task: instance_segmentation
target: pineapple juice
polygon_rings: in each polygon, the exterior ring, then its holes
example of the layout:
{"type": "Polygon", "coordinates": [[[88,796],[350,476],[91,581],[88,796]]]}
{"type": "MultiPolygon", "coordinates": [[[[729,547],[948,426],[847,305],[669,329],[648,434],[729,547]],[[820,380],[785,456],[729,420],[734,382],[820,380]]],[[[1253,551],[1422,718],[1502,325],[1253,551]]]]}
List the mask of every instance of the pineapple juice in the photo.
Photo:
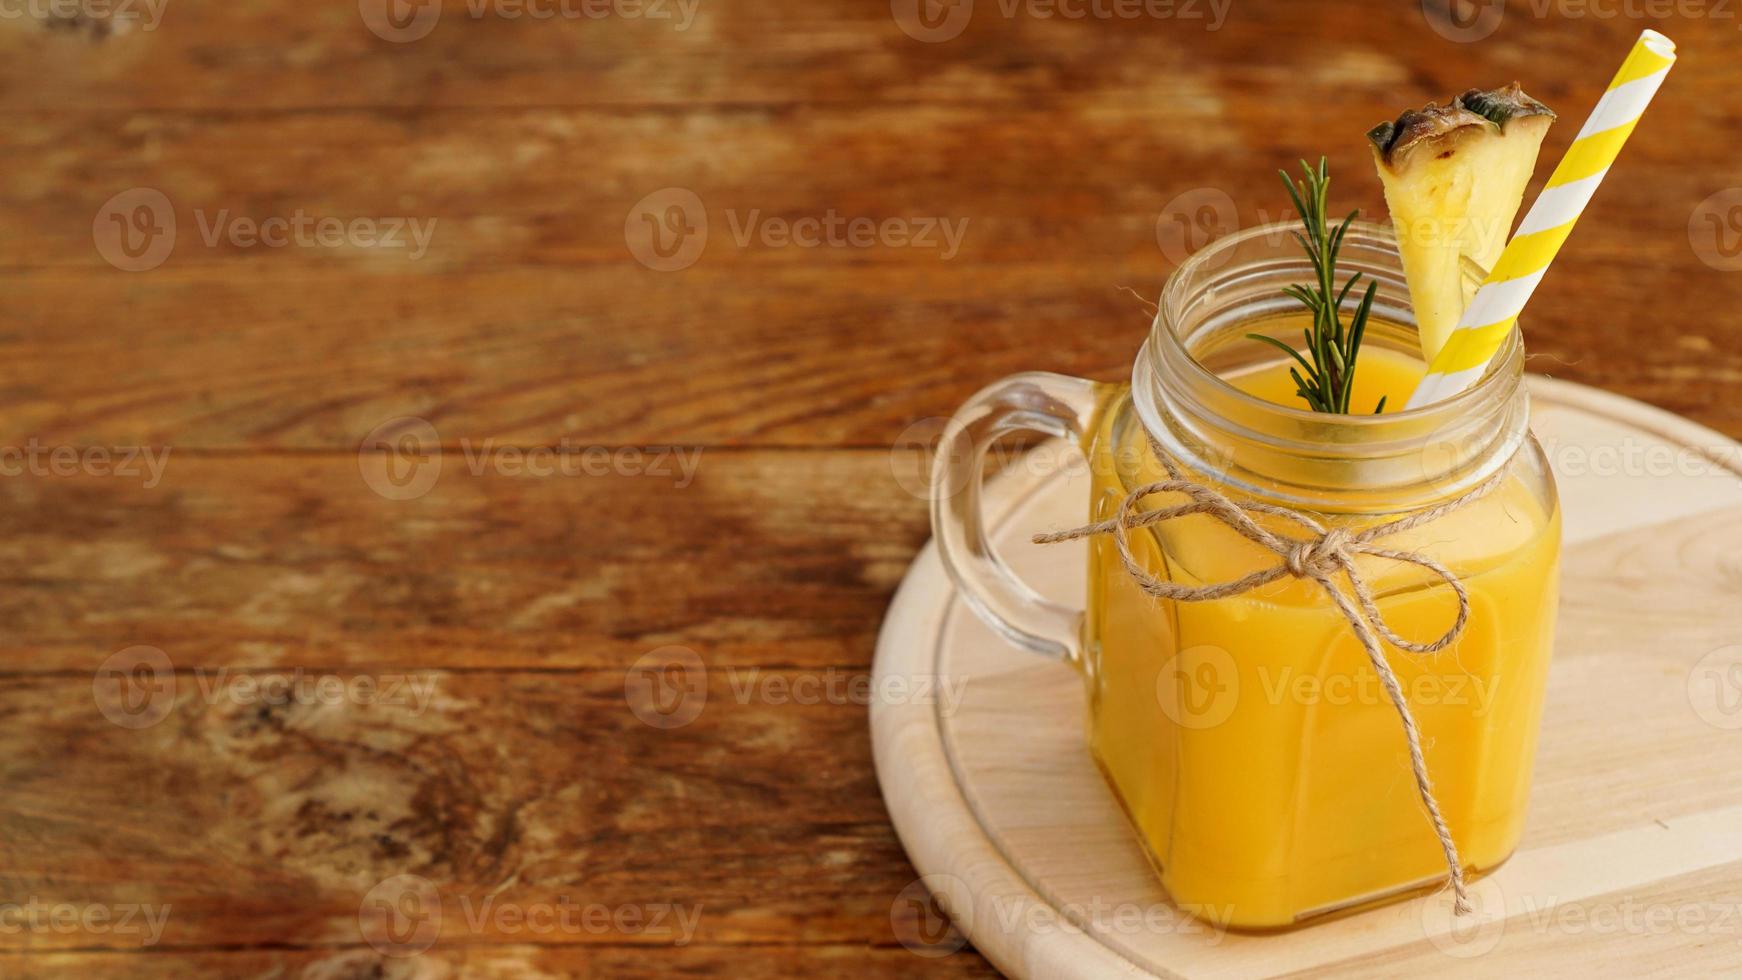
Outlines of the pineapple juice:
{"type": "MultiPolygon", "coordinates": [[[[1417,794],[1401,724],[1351,627],[1315,581],[1286,578],[1244,595],[1197,603],[1155,599],[1141,592],[1122,566],[1112,540],[1092,538],[1084,664],[1090,699],[1090,744],[1177,903],[1215,921],[1251,930],[1286,927],[1305,917],[1444,883],[1445,861],[1417,794]]],[[[1384,539],[1385,547],[1431,554],[1462,579],[1471,599],[1469,625],[1454,645],[1436,655],[1415,655],[1382,643],[1418,725],[1435,793],[1470,875],[1497,867],[1519,843],[1552,638],[1560,531],[1559,508],[1516,472],[1500,489],[1427,525],[1384,539]]],[[[1193,585],[1229,581],[1279,560],[1208,516],[1194,515],[1130,533],[1133,555],[1158,577],[1193,585]]],[[[1120,392],[1085,437],[1093,475],[1092,518],[1108,519],[1132,487],[1164,478],[1120,392]]],[[[1447,584],[1416,566],[1364,556],[1356,560],[1385,618],[1399,635],[1425,643],[1443,634],[1456,616],[1456,599],[1447,584]]],[[[1370,412],[1383,394],[1392,410],[1405,404],[1425,365],[1403,352],[1371,346],[1360,355],[1351,411],[1370,412]]],[[[1274,363],[1224,378],[1245,393],[1288,407],[1302,407],[1283,363],[1274,363]]],[[[1340,519],[1355,527],[1390,519],[1377,515],[1340,519]]],[[[1277,523],[1272,530],[1298,538],[1303,529],[1277,523]]]]}

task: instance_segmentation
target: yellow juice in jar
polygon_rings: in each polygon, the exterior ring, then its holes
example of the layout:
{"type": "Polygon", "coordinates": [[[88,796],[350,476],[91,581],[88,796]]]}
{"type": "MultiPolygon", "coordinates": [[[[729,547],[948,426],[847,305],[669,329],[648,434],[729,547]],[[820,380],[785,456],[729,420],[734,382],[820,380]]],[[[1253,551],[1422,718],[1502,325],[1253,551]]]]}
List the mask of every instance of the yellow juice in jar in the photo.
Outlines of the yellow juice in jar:
{"type": "MultiPolygon", "coordinates": [[[[1196,603],[1151,598],[1133,584],[1108,536],[1092,538],[1085,662],[1091,709],[1091,746],[1178,904],[1235,928],[1267,929],[1445,881],[1444,857],[1419,800],[1401,724],[1350,626],[1316,582],[1287,578],[1239,596],[1196,603]]],[[[1383,539],[1384,547],[1432,555],[1460,577],[1470,594],[1470,621],[1456,644],[1434,656],[1384,647],[1419,727],[1432,785],[1469,875],[1501,864],[1519,841],[1552,640],[1560,527],[1558,509],[1515,475],[1498,490],[1429,524],[1383,539]]],[[[1190,585],[1224,582],[1276,564],[1278,559],[1206,515],[1193,515],[1129,534],[1133,553],[1155,576],[1190,585]]],[[[1449,586],[1416,566],[1362,556],[1356,561],[1386,619],[1400,636],[1427,643],[1443,634],[1455,618],[1456,600],[1449,586]]],[[[1087,438],[1093,474],[1092,518],[1108,519],[1131,487],[1167,477],[1145,447],[1142,429],[1114,404],[1087,438]]],[[[1404,404],[1425,369],[1418,359],[1374,345],[1360,354],[1351,411],[1370,412],[1383,394],[1391,411],[1404,404]]],[[[1284,364],[1226,378],[1236,388],[1276,404],[1302,408],[1284,364]]],[[[1323,518],[1355,528],[1399,516],[1377,513],[1323,518]]],[[[1276,523],[1277,532],[1299,538],[1300,528],[1276,523]]]]}

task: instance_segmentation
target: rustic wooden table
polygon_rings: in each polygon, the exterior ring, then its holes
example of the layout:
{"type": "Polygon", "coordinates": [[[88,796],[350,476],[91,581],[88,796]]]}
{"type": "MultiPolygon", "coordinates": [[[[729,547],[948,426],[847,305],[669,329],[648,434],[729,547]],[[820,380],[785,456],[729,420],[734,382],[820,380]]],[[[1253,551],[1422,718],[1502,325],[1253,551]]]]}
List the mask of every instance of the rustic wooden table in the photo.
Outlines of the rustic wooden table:
{"type": "Polygon", "coordinates": [[[0,974],[25,977],[981,976],[991,969],[971,951],[923,959],[902,946],[915,876],[887,819],[871,763],[864,690],[875,633],[894,585],[929,532],[914,480],[934,424],[987,379],[1033,367],[1111,379],[1125,371],[1147,320],[1125,285],[1152,297],[1173,261],[1212,234],[1285,214],[1275,168],[1327,153],[1343,204],[1384,214],[1362,131],[1402,106],[1517,77],[1566,116],[1544,153],[1558,157],[1637,30],[1654,25],[1682,42],[1683,60],[1527,317],[1536,370],[1621,392],[1742,436],[1742,97],[1734,7],[1564,2],[1435,10],[1440,2],[958,0],[954,6],[710,0],[538,0],[267,2],[40,0],[0,16],[5,304],[0,332],[0,624],[0,974]]]}

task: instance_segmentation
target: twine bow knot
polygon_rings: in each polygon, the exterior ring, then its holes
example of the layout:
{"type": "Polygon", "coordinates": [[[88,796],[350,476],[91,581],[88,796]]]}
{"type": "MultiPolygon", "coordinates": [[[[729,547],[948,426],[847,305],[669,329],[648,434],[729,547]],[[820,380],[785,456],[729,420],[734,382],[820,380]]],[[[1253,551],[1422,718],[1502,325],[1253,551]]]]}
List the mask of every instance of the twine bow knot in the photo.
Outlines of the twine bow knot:
{"type": "Polygon", "coordinates": [[[1347,563],[1347,556],[1343,549],[1348,536],[1342,528],[1333,528],[1316,540],[1303,541],[1287,554],[1286,562],[1291,575],[1304,578],[1330,575],[1347,563]]]}
{"type": "Polygon", "coordinates": [[[1471,910],[1462,867],[1452,838],[1433,792],[1417,727],[1400,684],[1379,643],[1380,636],[1398,648],[1417,654],[1433,654],[1454,643],[1467,624],[1471,604],[1462,582],[1446,566],[1420,552],[1386,549],[1374,541],[1427,524],[1492,492],[1504,478],[1504,470],[1457,498],[1353,533],[1341,527],[1327,527],[1304,512],[1258,502],[1237,503],[1211,487],[1185,479],[1169,457],[1152,440],[1150,449],[1166,468],[1170,479],[1136,487],[1122,500],[1114,518],[1065,531],[1033,536],[1035,543],[1046,544],[1111,533],[1126,572],[1145,594],[1182,601],[1203,601],[1238,595],[1288,576],[1318,582],[1355,633],[1401,721],[1420,798],[1444,853],[1459,916],[1471,910]],[[1193,586],[1157,579],[1131,554],[1127,532],[1193,514],[1208,515],[1279,557],[1275,565],[1226,582],[1193,586]],[[1450,587],[1457,598],[1457,614],[1445,633],[1431,642],[1421,643],[1399,636],[1384,618],[1353,558],[1363,554],[1427,568],[1450,587]],[[1253,519],[1260,514],[1280,518],[1305,530],[1309,536],[1298,538],[1275,534],[1253,519]],[[1183,493],[1188,502],[1138,513],[1139,502],[1160,493],[1183,493]],[[1338,572],[1348,580],[1353,599],[1336,582],[1338,572]]]}

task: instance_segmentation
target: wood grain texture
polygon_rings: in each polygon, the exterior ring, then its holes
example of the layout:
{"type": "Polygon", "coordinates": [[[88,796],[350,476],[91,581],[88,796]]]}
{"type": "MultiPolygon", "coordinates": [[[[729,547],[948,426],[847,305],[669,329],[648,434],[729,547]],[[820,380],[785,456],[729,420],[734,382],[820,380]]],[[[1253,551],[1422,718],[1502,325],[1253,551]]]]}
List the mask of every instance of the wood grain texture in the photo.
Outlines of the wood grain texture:
{"type": "MultiPolygon", "coordinates": [[[[161,483],[85,474],[0,476],[0,743],[0,901],[176,902],[163,943],[142,951],[105,935],[0,932],[0,972],[8,976],[980,976],[991,968],[970,951],[928,961],[899,947],[889,909],[915,875],[890,831],[869,768],[864,704],[739,703],[743,677],[863,678],[890,593],[927,532],[913,480],[937,421],[992,377],[1035,367],[1112,380],[1126,373],[1148,316],[1122,286],[1152,298],[1177,257],[1157,236],[1190,191],[1227,196],[1215,233],[1284,214],[1273,170],[1302,155],[1329,154],[1344,204],[1384,213],[1360,133],[1402,106],[1517,77],[1565,115],[1544,153],[1563,149],[1640,20],[1535,16],[1515,3],[1491,40],[1459,45],[1434,32],[1417,3],[1235,0],[1213,31],[1203,16],[1109,21],[1005,14],[985,0],[959,38],[932,45],[905,35],[886,4],[700,1],[688,26],[641,16],[514,18],[445,0],[427,38],[396,44],[369,32],[355,3],[171,1],[151,31],[52,16],[0,17],[0,447],[173,447],[161,483]],[[354,911],[367,885],[408,867],[464,897],[498,887],[528,903],[583,883],[614,902],[702,900],[702,936],[688,948],[453,935],[421,958],[386,959],[359,941],[354,911]],[[202,690],[299,671],[429,678],[440,707],[417,713],[354,704],[265,710],[202,690]],[[701,453],[693,483],[647,476],[537,477],[464,463],[488,439],[491,448],[676,446],[701,453]],[[202,223],[295,216],[433,221],[426,250],[206,244],[202,223]],[[161,647],[177,669],[175,714],[139,734],[109,724],[93,703],[92,675],[118,649],[161,647]],[[385,501],[361,480],[356,448],[379,424],[405,415],[428,419],[442,443],[443,478],[418,500],[385,501]],[[626,715],[625,684],[640,656],[669,645],[693,648],[710,673],[707,715],[665,733],[626,715]],[[829,215],[964,222],[959,247],[791,247],[738,228],[829,215]],[[178,222],[175,249],[159,268],[127,273],[106,262],[92,234],[108,200],[131,187],[161,190],[178,222]],[[624,230],[650,192],[693,190],[710,220],[706,250],[691,268],[660,273],[634,260],[624,230]]],[[[1742,436],[1742,274],[1713,267],[1731,242],[1698,222],[1700,203],[1742,180],[1728,147],[1742,121],[1732,20],[1683,16],[1655,23],[1682,43],[1683,61],[1527,318],[1534,369],[1616,390],[1742,436]]]]}
{"type": "MultiPolygon", "coordinates": [[[[348,447],[381,418],[424,413],[452,436],[804,445],[885,444],[916,419],[945,414],[984,379],[1016,365],[1119,376],[1142,324],[1122,285],[1153,297],[1171,264],[1156,236],[1171,204],[1195,189],[1226,195],[1239,225],[1287,214],[1273,169],[1300,155],[1329,154],[1346,204],[1384,213],[1361,134],[1370,122],[1484,79],[1522,78],[1566,115],[1544,151],[1557,156],[1604,81],[1587,66],[1626,46],[1636,21],[1513,17],[1488,44],[1454,45],[1430,31],[1417,4],[1313,7],[1268,2],[1236,5],[1216,32],[1180,21],[1129,23],[981,15],[950,44],[920,44],[901,33],[881,6],[705,5],[690,31],[660,33],[637,21],[471,19],[453,2],[431,36],[411,45],[380,42],[346,10],[177,3],[159,28],[97,40],[5,22],[6,187],[0,189],[0,267],[17,302],[0,350],[11,363],[69,379],[65,388],[14,380],[0,410],[0,434],[92,442],[156,439],[191,446],[348,447]],[[407,218],[436,223],[422,259],[388,249],[207,246],[200,221],[294,215],[407,218]],[[923,247],[797,248],[738,241],[733,222],[827,216],[966,221],[957,255],[923,247]],[[112,194],[138,185],[164,191],[179,218],[177,250],[160,269],[128,275],[107,267],[92,245],[91,221],[112,194]],[[683,272],[654,273],[629,257],[623,224],[646,194],[673,185],[695,191],[711,220],[703,258],[683,272]]],[[[1724,394],[1742,374],[1742,276],[1703,264],[1688,235],[1698,206],[1742,179],[1732,160],[1693,148],[1723,145],[1742,120],[1731,73],[1735,23],[1688,17],[1663,25],[1683,43],[1683,61],[1527,319],[1536,369],[1644,399],[1736,435],[1742,419],[1724,394]]]]}
{"type": "Polygon", "coordinates": [[[345,669],[622,670],[644,652],[672,642],[698,648],[711,666],[863,669],[889,592],[928,533],[922,503],[909,490],[920,462],[917,451],[864,450],[823,455],[714,448],[694,458],[693,483],[679,474],[535,477],[497,470],[508,462],[495,456],[474,476],[463,453],[443,452],[441,473],[431,492],[415,500],[385,500],[366,485],[355,456],[168,456],[156,488],[116,476],[12,477],[0,481],[0,558],[11,571],[0,599],[0,618],[9,623],[6,674],[89,673],[115,650],[138,643],[161,647],[179,668],[322,666],[345,669]],[[791,490],[809,481],[854,487],[838,498],[791,490]]]}
{"type": "MultiPolygon", "coordinates": [[[[410,958],[387,957],[370,950],[285,950],[205,951],[155,956],[89,953],[29,953],[0,960],[8,975],[23,980],[57,980],[70,976],[100,980],[232,980],[236,978],[328,980],[525,980],[528,976],[556,980],[631,980],[722,976],[758,980],[804,975],[831,980],[899,980],[913,975],[915,958],[904,949],[870,949],[856,945],[811,944],[796,950],[770,946],[659,948],[584,948],[536,946],[475,946],[457,950],[436,949],[410,958]]],[[[965,955],[929,962],[925,975],[946,978],[989,976],[986,970],[965,955]]]]}

